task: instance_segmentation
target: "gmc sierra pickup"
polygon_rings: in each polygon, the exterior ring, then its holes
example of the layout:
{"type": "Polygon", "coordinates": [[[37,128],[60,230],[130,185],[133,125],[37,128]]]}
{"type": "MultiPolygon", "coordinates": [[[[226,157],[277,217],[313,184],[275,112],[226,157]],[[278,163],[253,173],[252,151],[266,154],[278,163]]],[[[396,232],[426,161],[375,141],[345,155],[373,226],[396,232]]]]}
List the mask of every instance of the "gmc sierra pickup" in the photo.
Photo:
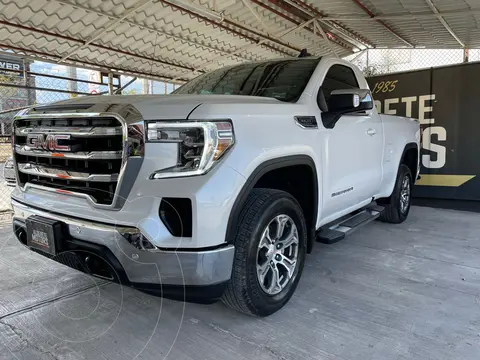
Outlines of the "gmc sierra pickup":
{"type": "Polygon", "coordinates": [[[153,290],[161,286],[165,294],[186,291],[187,298],[206,300],[222,299],[224,303],[244,313],[266,316],[280,309],[288,302],[299,282],[307,253],[311,252],[315,241],[332,243],[375,218],[392,223],[402,223],[409,213],[411,190],[419,171],[420,126],[417,120],[377,114],[366,80],[358,68],[337,58],[304,57],[242,64],[216,70],[193,79],[168,96],[88,96],[24,110],[14,118],[13,157],[17,185],[12,194],[14,231],[20,242],[37,252],[82,271],[144,290],[153,290]]]}

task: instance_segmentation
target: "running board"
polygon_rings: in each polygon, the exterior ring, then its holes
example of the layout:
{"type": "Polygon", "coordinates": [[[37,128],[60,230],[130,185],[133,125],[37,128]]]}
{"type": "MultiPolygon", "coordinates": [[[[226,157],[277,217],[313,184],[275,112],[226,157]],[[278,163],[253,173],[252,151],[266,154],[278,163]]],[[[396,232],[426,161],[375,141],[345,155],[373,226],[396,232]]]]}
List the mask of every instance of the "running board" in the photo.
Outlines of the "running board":
{"type": "Polygon", "coordinates": [[[373,221],[379,217],[384,209],[384,207],[376,205],[372,205],[360,212],[357,212],[350,216],[342,217],[339,222],[328,225],[317,232],[317,241],[326,244],[333,244],[345,238],[345,236],[351,233],[357,229],[373,221]]]}

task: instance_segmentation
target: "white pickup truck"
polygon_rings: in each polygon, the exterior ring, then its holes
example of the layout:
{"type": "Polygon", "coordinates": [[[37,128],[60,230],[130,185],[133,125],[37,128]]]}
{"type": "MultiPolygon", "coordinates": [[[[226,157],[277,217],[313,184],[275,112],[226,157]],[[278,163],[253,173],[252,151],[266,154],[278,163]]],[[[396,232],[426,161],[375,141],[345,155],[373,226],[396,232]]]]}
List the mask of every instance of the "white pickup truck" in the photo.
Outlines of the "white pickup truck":
{"type": "Polygon", "coordinates": [[[337,241],[356,228],[376,218],[393,223],[403,222],[409,213],[411,189],[419,173],[420,126],[416,120],[378,114],[366,81],[359,69],[345,61],[334,58],[305,57],[243,64],[216,70],[198,77],[166,96],[90,96],[33,108],[19,113],[14,120],[13,146],[17,185],[12,194],[15,233],[20,242],[39,253],[91,274],[151,292],[161,286],[164,294],[200,301],[222,300],[228,305],[244,313],[266,316],[282,308],[293,294],[299,282],[307,253],[311,252],[315,241],[330,243],[337,241]]]}

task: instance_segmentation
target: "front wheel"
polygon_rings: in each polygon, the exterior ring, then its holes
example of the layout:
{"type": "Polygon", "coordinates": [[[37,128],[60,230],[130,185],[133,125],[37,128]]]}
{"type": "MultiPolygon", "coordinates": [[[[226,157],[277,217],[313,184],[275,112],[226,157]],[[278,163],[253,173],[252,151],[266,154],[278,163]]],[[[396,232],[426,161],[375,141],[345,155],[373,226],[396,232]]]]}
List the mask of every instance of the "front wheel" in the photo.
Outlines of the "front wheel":
{"type": "Polygon", "coordinates": [[[407,219],[410,210],[411,202],[411,195],[413,184],[411,171],[406,165],[402,164],[399,169],[394,189],[389,201],[381,215],[380,220],[385,222],[398,224],[401,223],[407,219]]]}
{"type": "Polygon", "coordinates": [[[277,311],[285,305],[294,293],[300,278],[303,269],[307,242],[307,228],[302,210],[296,199],[286,192],[277,190],[256,188],[252,190],[240,214],[239,223],[234,239],[235,253],[232,275],[222,299],[225,304],[237,310],[250,315],[267,316],[277,311]]]}

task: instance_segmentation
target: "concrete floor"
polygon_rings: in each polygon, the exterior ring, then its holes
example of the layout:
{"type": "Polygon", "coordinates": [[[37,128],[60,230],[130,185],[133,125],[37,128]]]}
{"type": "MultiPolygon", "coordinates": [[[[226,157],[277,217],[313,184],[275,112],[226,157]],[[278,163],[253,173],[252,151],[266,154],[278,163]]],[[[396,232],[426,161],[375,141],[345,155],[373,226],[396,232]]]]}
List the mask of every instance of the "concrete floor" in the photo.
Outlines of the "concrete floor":
{"type": "Polygon", "coordinates": [[[15,242],[8,227],[0,230],[0,359],[176,359],[254,359],[258,360],[315,359],[422,359],[480,359],[480,214],[415,207],[406,223],[395,226],[375,222],[361,229],[343,241],[331,246],[317,244],[314,254],[308,257],[306,267],[297,292],[284,309],[268,318],[252,318],[232,311],[220,304],[206,305],[186,304],[150,296],[134,290],[92,279],[26,250],[15,242]]]}
{"type": "Polygon", "coordinates": [[[10,195],[14,188],[15,187],[8,186],[4,179],[3,174],[3,172],[4,162],[0,162],[0,212],[5,211],[7,211],[11,209],[10,202],[11,200],[10,195]]]}

